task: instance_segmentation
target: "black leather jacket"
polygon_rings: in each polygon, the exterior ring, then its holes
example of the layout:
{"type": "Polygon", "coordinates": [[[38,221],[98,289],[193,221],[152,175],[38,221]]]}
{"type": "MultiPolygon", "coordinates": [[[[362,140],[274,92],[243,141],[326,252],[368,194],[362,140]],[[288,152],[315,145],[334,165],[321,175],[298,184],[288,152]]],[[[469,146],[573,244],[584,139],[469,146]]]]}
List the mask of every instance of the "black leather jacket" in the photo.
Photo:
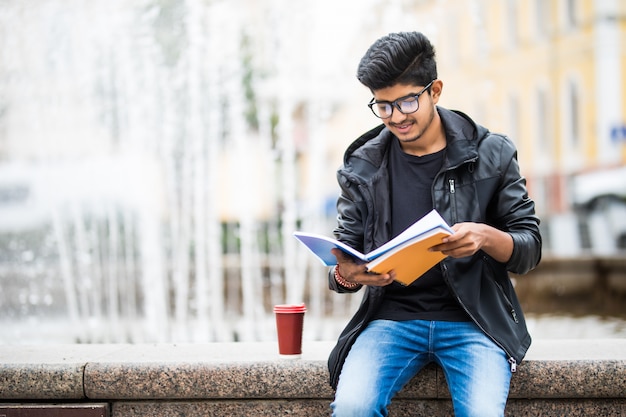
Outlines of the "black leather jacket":
{"type": "MultiPolygon", "coordinates": [[[[434,180],[432,191],[434,207],[450,225],[460,222],[482,222],[507,232],[512,236],[514,244],[512,256],[506,264],[495,260],[482,251],[466,258],[447,258],[440,263],[446,283],[473,321],[507,353],[513,371],[525,355],[531,341],[520,306],[507,271],[523,275],[540,262],[542,241],[533,202],[528,196],[524,179],[520,174],[515,146],[507,137],[491,133],[462,113],[437,107],[446,133],[447,148],[443,167],[434,180]]],[[[390,207],[387,156],[392,134],[382,125],[359,137],[346,151],[343,165],[336,174],[342,191],[337,203],[338,225],[334,232],[337,238],[365,254],[390,240],[390,207]]],[[[346,356],[354,340],[369,321],[384,295],[385,287],[365,286],[363,300],[360,307],[341,334],[328,360],[331,387],[335,388],[346,356]]],[[[351,292],[336,283],[332,268],[329,272],[329,287],[338,292],[351,292]]]]}

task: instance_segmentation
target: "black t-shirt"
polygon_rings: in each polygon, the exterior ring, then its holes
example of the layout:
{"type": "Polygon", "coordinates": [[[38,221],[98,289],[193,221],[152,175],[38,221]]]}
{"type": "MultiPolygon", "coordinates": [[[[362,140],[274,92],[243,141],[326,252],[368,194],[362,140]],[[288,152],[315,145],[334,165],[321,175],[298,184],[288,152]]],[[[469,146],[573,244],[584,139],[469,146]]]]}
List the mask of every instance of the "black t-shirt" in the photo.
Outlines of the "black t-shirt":
{"type": "MultiPolygon", "coordinates": [[[[435,153],[419,157],[407,154],[402,150],[398,141],[394,140],[391,146],[389,164],[392,223],[392,237],[396,236],[417,220],[425,215],[433,209],[431,189],[434,178],[441,168],[445,154],[445,149],[435,153]]],[[[409,286],[394,282],[386,287],[386,292],[381,306],[374,318],[396,320],[416,320],[466,321],[470,319],[451,293],[444,281],[440,266],[436,265],[409,286]]]]}

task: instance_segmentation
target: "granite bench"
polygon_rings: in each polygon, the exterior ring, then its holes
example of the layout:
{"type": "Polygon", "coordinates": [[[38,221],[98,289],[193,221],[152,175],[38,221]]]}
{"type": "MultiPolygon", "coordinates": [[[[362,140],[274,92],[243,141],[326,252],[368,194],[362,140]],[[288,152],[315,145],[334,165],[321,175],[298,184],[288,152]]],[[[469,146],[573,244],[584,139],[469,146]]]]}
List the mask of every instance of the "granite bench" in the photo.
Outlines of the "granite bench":
{"type": "MultiPolygon", "coordinates": [[[[326,361],[333,342],[305,342],[302,357],[298,359],[279,358],[275,342],[175,345],[68,345],[34,346],[0,345],[0,417],[50,417],[239,416],[275,416],[279,415],[318,416],[328,415],[333,392],[328,384],[326,361]]],[[[513,377],[507,408],[508,416],[626,416],[626,339],[568,340],[535,341],[527,357],[513,377]]],[[[452,410],[449,395],[441,370],[432,364],[412,380],[392,403],[390,411],[391,416],[451,416],[452,410]]]]}

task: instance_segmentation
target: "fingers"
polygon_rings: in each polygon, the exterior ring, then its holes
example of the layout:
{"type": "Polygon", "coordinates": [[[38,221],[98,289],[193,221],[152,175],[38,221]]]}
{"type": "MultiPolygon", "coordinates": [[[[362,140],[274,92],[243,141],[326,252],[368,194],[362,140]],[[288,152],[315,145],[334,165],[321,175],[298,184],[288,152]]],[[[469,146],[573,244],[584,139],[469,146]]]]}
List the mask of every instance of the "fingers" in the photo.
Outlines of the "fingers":
{"type": "Polygon", "coordinates": [[[368,272],[365,264],[356,263],[352,257],[339,249],[333,248],[331,251],[337,259],[337,263],[341,276],[347,281],[357,283],[364,285],[381,286],[389,285],[393,282],[395,275],[393,271],[386,274],[376,274],[368,272]]]}
{"type": "Polygon", "coordinates": [[[480,225],[473,223],[458,223],[452,226],[455,233],[443,239],[441,244],[431,247],[429,251],[439,251],[448,256],[456,258],[470,256],[480,250],[482,245],[482,240],[480,232],[480,225]]]}
{"type": "Polygon", "coordinates": [[[347,262],[351,262],[352,258],[347,254],[343,251],[337,248],[333,248],[332,247],[331,252],[337,259],[338,263],[347,262]]]}
{"type": "Polygon", "coordinates": [[[390,284],[394,281],[394,275],[392,270],[392,272],[385,274],[364,273],[360,273],[354,276],[355,280],[361,284],[365,285],[376,286],[385,286],[390,284]]]}

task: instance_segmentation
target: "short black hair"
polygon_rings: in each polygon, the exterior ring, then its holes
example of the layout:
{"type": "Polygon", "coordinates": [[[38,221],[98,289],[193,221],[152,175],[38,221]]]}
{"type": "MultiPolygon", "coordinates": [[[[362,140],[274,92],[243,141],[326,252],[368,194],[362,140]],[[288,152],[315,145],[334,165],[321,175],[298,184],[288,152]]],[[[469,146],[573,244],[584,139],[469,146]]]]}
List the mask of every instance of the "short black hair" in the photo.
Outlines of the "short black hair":
{"type": "Polygon", "coordinates": [[[357,79],[372,91],[392,86],[399,83],[420,86],[425,86],[437,77],[437,71],[434,47],[426,36],[419,32],[400,32],[389,34],[379,39],[372,44],[360,61],[357,72],[357,79]]]}

